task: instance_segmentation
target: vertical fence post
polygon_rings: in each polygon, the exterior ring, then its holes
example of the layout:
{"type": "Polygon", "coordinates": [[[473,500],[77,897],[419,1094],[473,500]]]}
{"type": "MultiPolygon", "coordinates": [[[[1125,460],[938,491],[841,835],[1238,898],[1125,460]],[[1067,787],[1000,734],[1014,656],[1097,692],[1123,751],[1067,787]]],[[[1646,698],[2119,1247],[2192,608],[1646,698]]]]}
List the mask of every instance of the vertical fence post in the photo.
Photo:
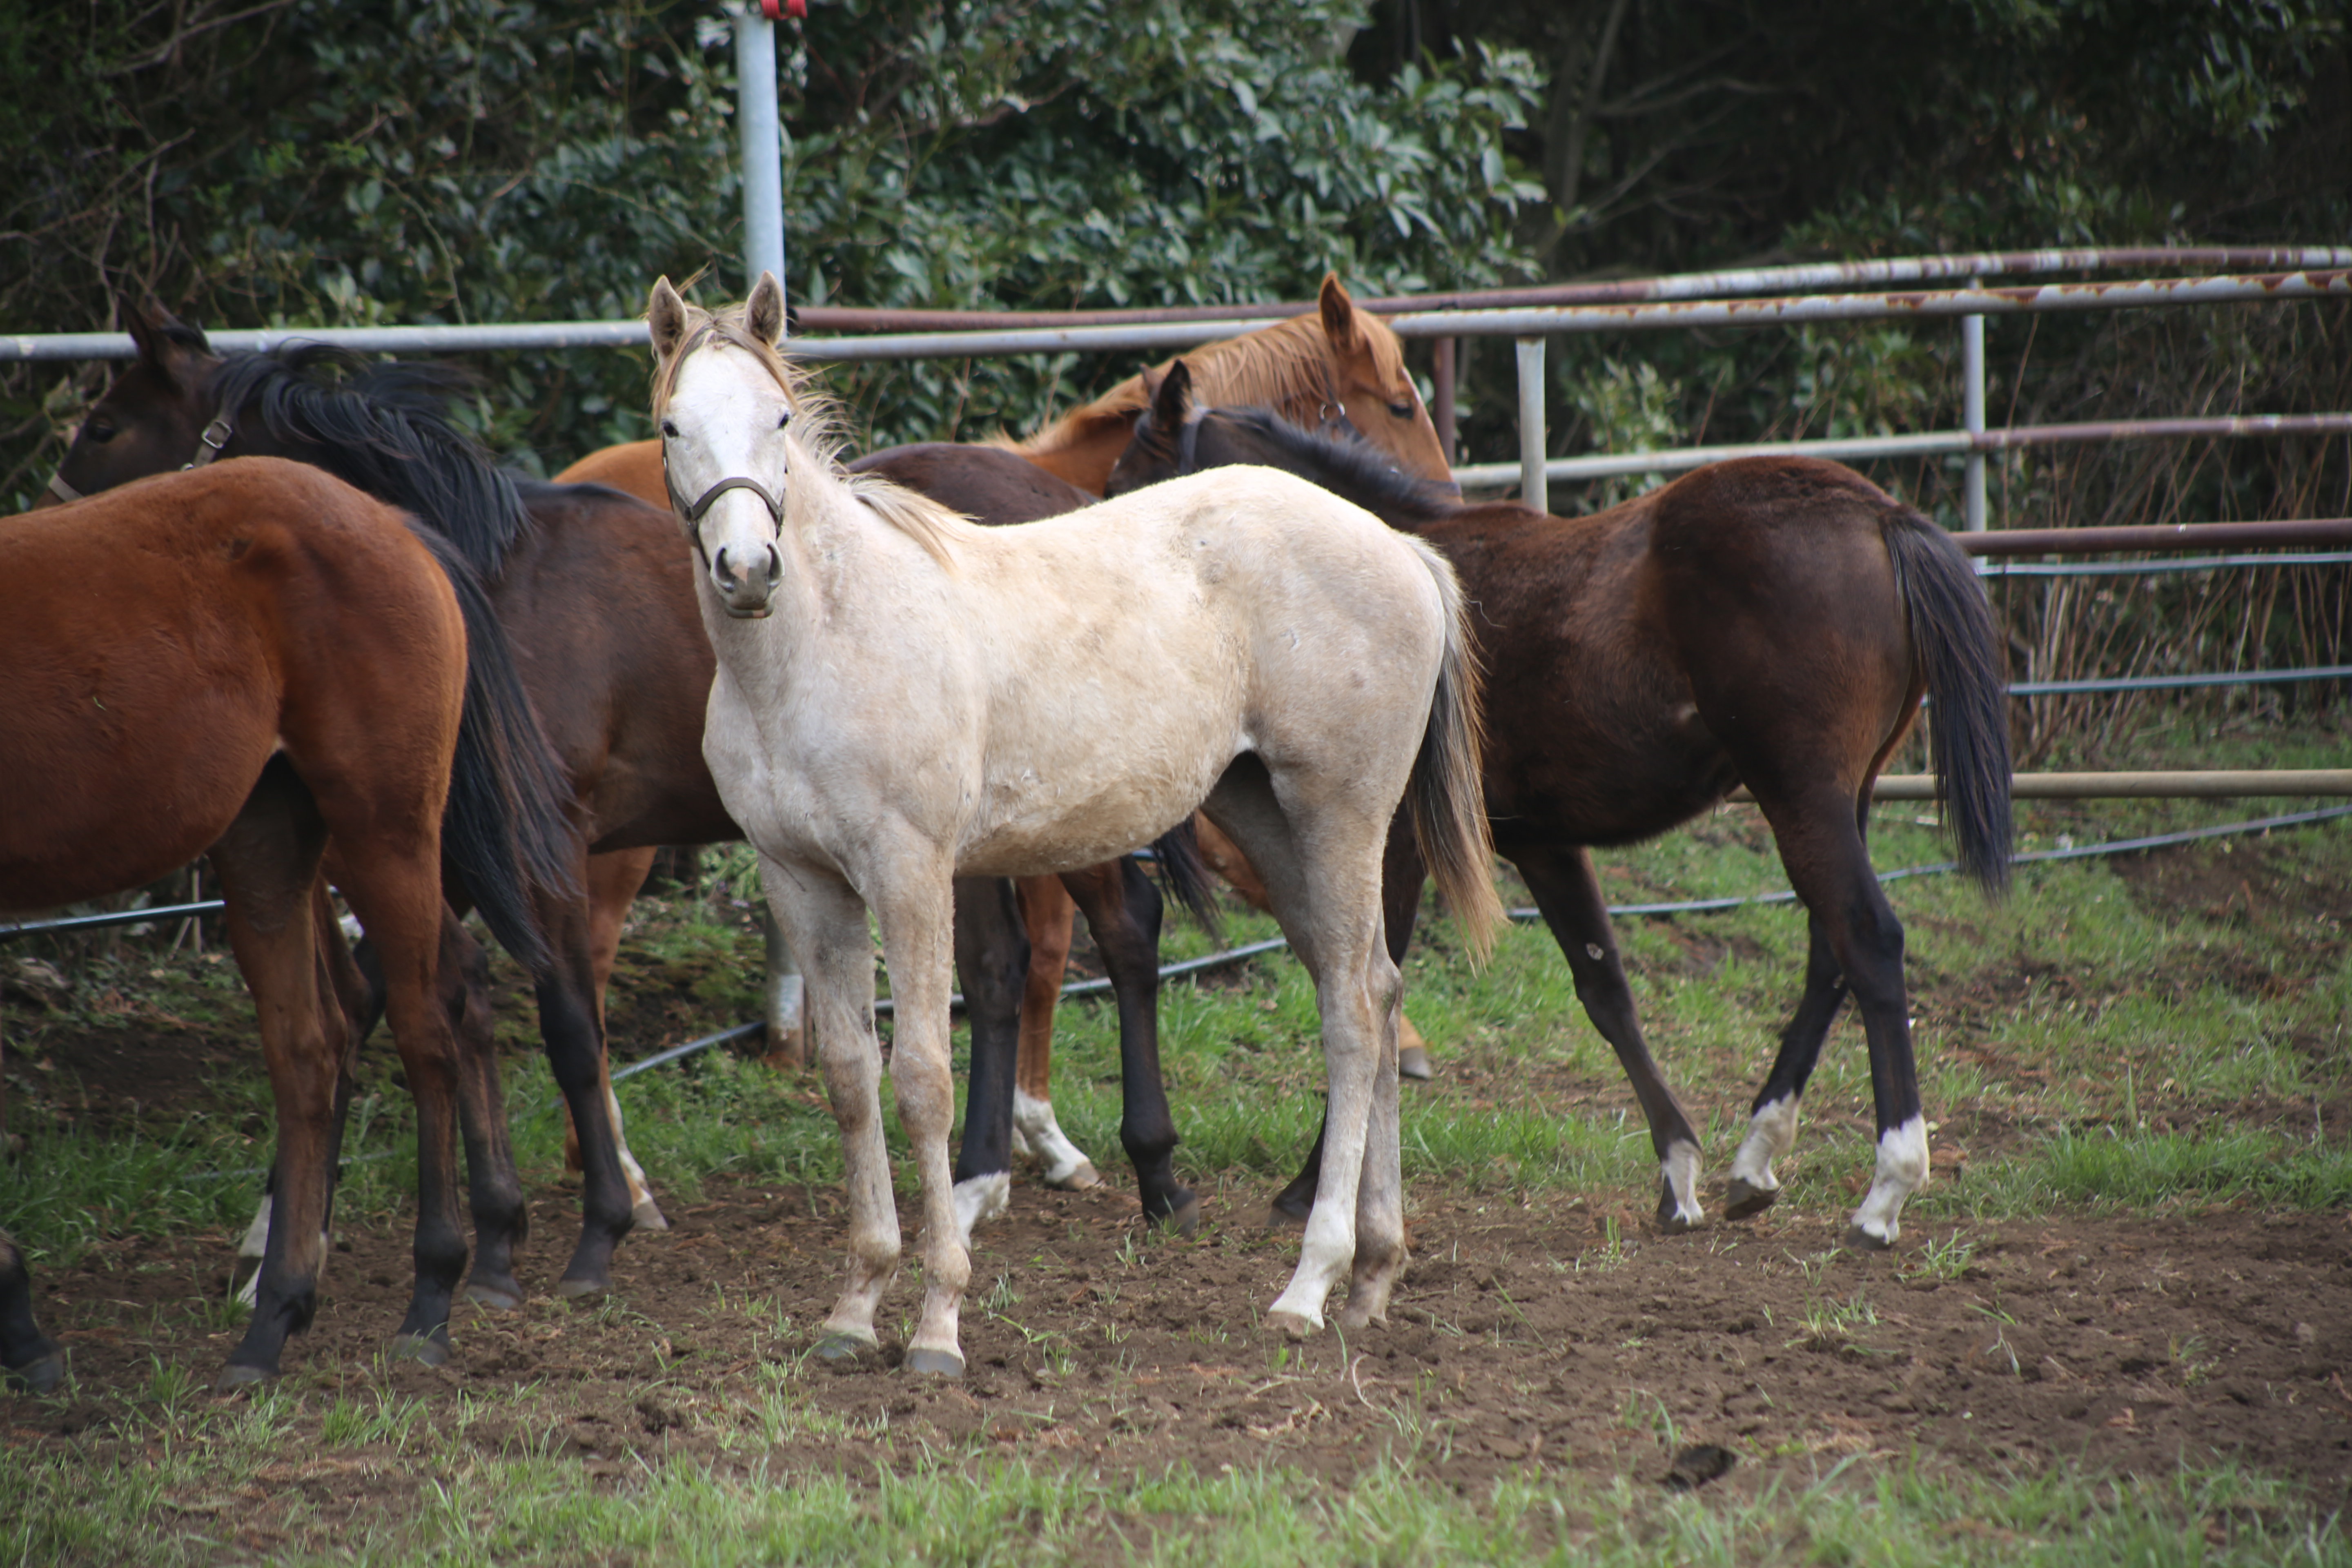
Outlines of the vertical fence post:
{"type": "Polygon", "coordinates": [[[744,222],[743,243],[747,291],[763,271],[773,272],[781,283],[786,279],[782,203],[781,143],[773,23],[763,15],[756,0],[751,0],[735,12],[740,145],[740,169],[744,222]]]}
{"type": "MultiPolygon", "coordinates": [[[[1961,317],[1963,389],[1963,427],[1973,437],[1985,432],[1984,316],[1973,314],[1961,317]]],[[[1983,531],[1987,526],[1986,457],[1981,447],[1974,447],[1964,461],[1964,527],[1967,531],[1983,531]]],[[[1971,289],[1982,289],[1980,280],[1971,277],[1969,286],[1971,289]]]]}
{"type": "Polygon", "coordinates": [[[1545,340],[1538,336],[1522,338],[1516,342],[1519,408],[1518,414],[1521,472],[1521,500],[1524,504],[1538,511],[1549,511],[1544,398],[1545,340]]]}
{"type": "Polygon", "coordinates": [[[1454,465],[1457,445],[1456,433],[1455,391],[1457,340],[1441,336],[1434,343],[1433,372],[1434,404],[1432,411],[1443,457],[1449,467],[1454,465]]]}

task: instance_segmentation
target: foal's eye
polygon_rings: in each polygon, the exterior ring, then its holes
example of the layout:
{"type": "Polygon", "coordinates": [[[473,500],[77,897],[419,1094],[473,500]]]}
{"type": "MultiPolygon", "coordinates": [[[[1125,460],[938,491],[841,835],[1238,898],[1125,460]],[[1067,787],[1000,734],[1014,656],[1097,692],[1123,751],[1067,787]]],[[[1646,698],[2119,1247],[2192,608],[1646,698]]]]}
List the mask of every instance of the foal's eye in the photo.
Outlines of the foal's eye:
{"type": "Polygon", "coordinates": [[[102,420],[86,421],[82,427],[82,435],[92,443],[102,444],[109,442],[118,434],[117,428],[109,422],[102,420]]]}
{"type": "Polygon", "coordinates": [[[791,411],[787,409],[780,414],[776,426],[780,431],[787,426],[791,418],[791,411]]]}
{"type": "Polygon", "coordinates": [[[1409,400],[1402,402],[1391,403],[1388,405],[1388,410],[1397,419],[1411,419],[1414,413],[1414,405],[1409,400]]]}
{"type": "Polygon", "coordinates": [[[665,419],[661,426],[661,431],[664,437],[673,439],[677,437],[678,432],[674,423],[665,419]]]}

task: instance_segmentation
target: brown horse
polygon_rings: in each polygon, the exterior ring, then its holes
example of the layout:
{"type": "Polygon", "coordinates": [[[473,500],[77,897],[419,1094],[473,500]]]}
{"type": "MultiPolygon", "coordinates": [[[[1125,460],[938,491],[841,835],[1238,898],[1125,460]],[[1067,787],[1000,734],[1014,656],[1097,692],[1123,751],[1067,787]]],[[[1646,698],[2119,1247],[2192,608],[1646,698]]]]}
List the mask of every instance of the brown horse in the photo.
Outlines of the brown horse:
{"type": "MultiPolygon", "coordinates": [[[[1326,274],[1316,312],[1193,351],[1186,359],[1195,386],[1213,401],[1267,405],[1301,426],[1355,428],[1407,474],[1451,487],[1443,448],[1405,364],[1401,340],[1377,317],[1357,310],[1335,274],[1326,274]]],[[[1015,884],[1030,954],[1021,1004],[1015,1140],[1041,1156],[1049,1185],[1087,1186],[1098,1179],[1092,1163],[1061,1133],[1050,1104],[1051,1046],[1055,1015],[1073,936],[1074,904],[1068,879],[1037,878],[1015,884]]],[[[991,444],[1027,460],[1083,494],[1074,506],[1099,496],[1114,464],[1168,366],[1165,363],[1123,383],[1024,440],[991,444]]],[[[1024,521],[1052,513],[1031,510],[1040,490],[1009,510],[1000,498],[1034,489],[1001,466],[952,457],[986,447],[926,444],[919,471],[885,468],[889,477],[984,521],[1024,521]]],[[[560,481],[609,485],[663,507],[669,505],[656,439],[603,448],[562,471],[560,481]]],[[[1139,943],[1139,928],[1118,920],[1108,866],[1088,873],[1089,922],[1116,983],[1123,1024],[1141,1004],[1127,991],[1119,962],[1139,943]]],[[[1262,910],[1269,906],[1255,872],[1223,836],[1202,822],[1199,842],[1209,863],[1262,910]]],[[[1401,1020],[1401,1069],[1407,1077],[1429,1077],[1425,1047],[1408,1020],[1401,1020]]],[[[1145,1180],[1146,1212],[1190,1215],[1169,1176],[1166,1184],[1145,1180]]],[[[1136,1132],[1154,1147],[1162,1131],[1155,1127],[1136,1132]]],[[[1128,1105],[1136,1105],[1141,1084],[1130,1078],[1128,1105]]],[[[1138,900],[1145,895],[1119,875],[1138,900]]]]}
{"type": "MultiPolygon", "coordinates": [[[[1182,365],[1172,367],[1112,478],[1111,492],[1226,463],[1267,464],[1312,479],[1433,544],[1453,563],[1472,605],[1486,664],[1485,790],[1496,850],[1518,867],[1568,960],[1588,1016],[1616,1050],[1646,1115],[1663,1174],[1659,1223],[1675,1231],[1700,1221],[1698,1137],[1648,1053],[1586,847],[1637,842],[1691,819],[1744,782],[1759,801],[1811,923],[1807,984],[1733,1164],[1726,1208],[1733,1218],[1759,1213],[1780,1191],[1770,1164],[1792,1144],[1797,1104],[1833,1016],[1852,990],[1867,1033],[1879,1130],[1875,1179],[1849,1235],[1862,1247],[1892,1245],[1903,1201],[1927,1177],[1927,1150],[1905,1003],[1902,930],[1872,870],[1864,840],[1874,782],[1930,691],[1929,728],[1961,866],[1991,890],[2004,883],[2011,831],[2005,700],[1992,623],[1969,563],[1942,530],[1840,464],[1791,458],[1721,462],[1598,515],[1562,520],[1507,501],[1468,506],[1402,479],[1366,447],[1301,432],[1261,410],[1193,410],[1182,365]]],[[[1424,875],[1404,835],[1392,833],[1387,876],[1387,939],[1398,957],[1408,942],[1424,875]]],[[[1289,1211],[1313,1190],[1314,1159],[1278,1204],[1289,1211]]]]}
{"type": "MultiPolygon", "coordinates": [[[[331,846],[334,880],[377,944],[390,1021],[419,1114],[415,1289],[395,1344],[429,1361],[446,1360],[447,1311],[467,1253],[457,1214],[455,1100],[461,1069],[447,1013],[436,996],[445,850],[526,952],[536,944],[528,924],[530,800],[511,764],[539,744],[485,602],[462,560],[402,513],[310,467],[257,458],[159,479],[16,521],[0,539],[0,910],[46,909],[152,881],[208,850],[222,883],[230,942],[254,998],[277,1107],[280,1187],[253,1319],[221,1378],[229,1386],[275,1373],[285,1340],[313,1316],[349,1056],[323,868],[331,846]]],[[[23,1300],[21,1263],[0,1257],[0,1359],[28,1382],[54,1381],[23,1300]]],[[[520,1189],[496,1194],[520,1215],[520,1189]]]]}

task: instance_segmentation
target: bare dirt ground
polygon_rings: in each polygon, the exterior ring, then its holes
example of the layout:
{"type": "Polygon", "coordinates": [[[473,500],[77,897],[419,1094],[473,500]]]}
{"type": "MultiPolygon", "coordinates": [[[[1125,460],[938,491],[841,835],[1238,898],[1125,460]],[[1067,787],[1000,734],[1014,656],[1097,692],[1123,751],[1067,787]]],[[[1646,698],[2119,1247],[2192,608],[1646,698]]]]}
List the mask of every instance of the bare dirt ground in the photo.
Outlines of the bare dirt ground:
{"type": "MultiPolygon", "coordinates": [[[[886,1305],[884,1352],[845,1370],[803,1359],[839,1283],[846,1228],[834,1191],[711,1181],[705,1204],[671,1205],[674,1230],[628,1240],[611,1302],[568,1305],[540,1297],[511,1315],[461,1308],[452,1363],[440,1370],[376,1359],[406,1300],[405,1232],[352,1226],[339,1237],[319,1321],[287,1358],[295,1387],[420,1397],[428,1421],[454,1423],[461,1392],[489,1395],[464,1436],[482,1454],[552,1453],[607,1485],[670,1461],[858,1472],[992,1453],[1123,1473],[1281,1466],[1340,1479],[1394,1457],[1475,1494],[1496,1477],[1535,1468],[1663,1482],[1677,1451],[1718,1444],[1742,1456],[1722,1488],[1811,1479],[1850,1456],[1924,1457],[1995,1475],[2059,1461],[2155,1476],[2223,1456],[2295,1479],[2323,1512],[2352,1504],[2352,1215],[2219,1210],[2184,1216],[1911,1226],[1892,1258],[1837,1250],[1850,1194],[1816,1176],[1761,1221],[1664,1237],[1641,1207],[1599,1208],[1580,1198],[1476,1197],[1425,1181],[1408,1193],[1414,1256],[1386,1327],[1292,1345],[1256,1326],[1296,1258],[1296,1237],[1260,1228],[1272,1182],[1210,1184],[1203,1234],[1183,1242],[1146,1232],[1118,1172],[1108,1188],[1072,1194],[1016,1184],[1013,1213],[977,1236],[961,1383],[913,1380],[894,1364],[919,1296],[915,1213],[903,1213],[911,1261],[886,1305]]],[[[107,1242],[37,1279],[39,1312],[70,1352],[76,1380],[62,1401],[0,1400],[0,1445],[134,1460],[153,1436],[134,1416],[164,1364],[207,1383],[236,1337],[218,1313],[229,1236],[107,1242]]],[[[214,1076],[251,1072],[249,1049],[127,1001],[119,1027],[33,1029],[11,1071],[65,1121],[124,1131],[152,1110],[203,1108],[214,1076]]],[[[2212,917],[2308,897],[2342,909],[2343,889],[2301,889],[2291,855],[2188,849],[2119,865],[2145,899],[2212,917]]],[[[264,1478],[313,1509],[366,1510],[422,1492],[434,1479],[388,1448],[289,1457],[264,1478]]],[[[690,973],[625,987],[626,1036],[662,1041],[697,1030],[690,973]]],[[[551,1184],[537,1194],[526,1285],[548,1284],[577,1226],[575,1194],[551,1184]]],[[[1984,1155],[2014,1143],[2017,1130],[1964,1118],[1943,1139],[1984,1155]]],[[[2313,1123],[2307,1102],[2244,1108],[2247,1121],[2313,1123]]],[[[1617,1084],[1560,1082],[1564,1103],[1622,1098],[1617,1084]]],[[[2339,1137],[2352,1109],[2331,1097],[2316,1114],[2339,1137]]],[[[266,1546],[273,1499],[262,1497],[248,1538],[266,1546]]],[[[1448,1073],[1475,1098],[1480,1065],[1460,1061],[1448,1073]]],[[[1967,1010],[1969,995],[1928,994],[1923,1005],[1967,1010]]]]}
{"type": "MultiPolygon", "coordinates": [[[[553,1451],[603,1478],[677,1459],[867,1471],[944,1454],[1002,1451],[1125,1470],[1276,1464],[1340,1479],[1390,1455],[1474,1492],[1499,1473],[1569,1468],[1662,1481],[1678,1448],[1719,1443],[1748,1457],[1725,1485],[1754,1486],[1784,1470],[1811,1477],[1848,1456],[1932,1454],[1992,1473],[2062,1460],[2148,1475],[2222,1455],[2299,1479],[2323,1510],[2352,1503],[2352,1226],[2345,1217],[2227,1213],[2188,1218],[2014,1224],[1976,1233],[1967,1265],[1937,1279],[1913,1252],[1891,1258],[1836,1251],[1831,1223],[1790,1217],[1669,1237],[1646,1234],[1633,1215],[1425,1199],[1412,1217],[1415,1258],[1386,1327],[1295,1346],[1252,1325],[1287,1274],[1295,1246],[1257,1229],[1265,1193],[1228,1188],[1211,1197],[1212,1225],[1191,1242],[1146,1237],[1127,1196],[1016,1187],[1014,1212],[977,1238],[963,1382],[917,1381],[894,1368],[919,1290],[911,1267],[887,1302],[884,1352],[847,1371],[801,1359],[837,1284],[846,1230],[832,1194],[716,1186],[666,1235],[634,1237],[623,1253],[622,1294],[603,1309],[537,1300],[511,1315],[464,1309],[448,1367],[374,1362],[405,1298],[406,1239],[390,1232],[345,1236],[319,1321],[288,1358],[297,1384],[330,1389],[381,1384],[446,1414],[457,1391],[531,1391],[467,1433],[484,1452],[553,1451]],[[789,1430],[761,1427],[757,1411],[782,1386],[800,1412],[789,1430]]],[[[78,1384],[68,1401],[0,1406],[10,1444],[137,1447],[110,1420],[141,1394],[158,1358],[208,1377],[234,1335],[189,1313],[191,1297],[220,1289],[226,1237],[108,1247],[43,1280],[49,1327],[70,1349],[78,1384]]],[[[315,1478],[346,1505],[430,1481],[390,1466],[355,1491],[351,1474],[315,1478]]],[[[537,1205],[540,1268],[577,1211],[560,1189],[537,1205]]]]}

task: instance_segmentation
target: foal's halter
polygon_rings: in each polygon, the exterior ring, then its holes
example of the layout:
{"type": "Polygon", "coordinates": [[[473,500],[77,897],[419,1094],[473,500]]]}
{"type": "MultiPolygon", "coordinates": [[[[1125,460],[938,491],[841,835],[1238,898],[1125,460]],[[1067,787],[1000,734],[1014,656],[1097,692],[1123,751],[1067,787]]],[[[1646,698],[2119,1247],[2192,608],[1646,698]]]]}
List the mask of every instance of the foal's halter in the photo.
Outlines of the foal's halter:
{"type": "MultiPolygon", "coordinates": [[[[224,405],[200,432],[198,449],[190,461],[182,466],[181,471],[201,468],[214,461],[235,434],[232,410],[224,405]]],[[[84,498],[84,494],[63,479],[61,468],[53,473],[47,489],[60,500],[69,502],[84,498]]]]}
{"type": "Polygon", "coordinates": [[[665,438],[662,448],[664,481],[675,515],[679,519],[682,531],[690,539],[707,571],[711,563],[701,536],[701,521],[720,496],[732,489],[744,489],[757,496],[771,517],[780,537],[783,525],[784,500],[781,494],[772,492],[758,481],[746,476],[729,476],[715,482],[690,504],[682,498],[671,478],[667,458],[667,443],[665,438]]]}

